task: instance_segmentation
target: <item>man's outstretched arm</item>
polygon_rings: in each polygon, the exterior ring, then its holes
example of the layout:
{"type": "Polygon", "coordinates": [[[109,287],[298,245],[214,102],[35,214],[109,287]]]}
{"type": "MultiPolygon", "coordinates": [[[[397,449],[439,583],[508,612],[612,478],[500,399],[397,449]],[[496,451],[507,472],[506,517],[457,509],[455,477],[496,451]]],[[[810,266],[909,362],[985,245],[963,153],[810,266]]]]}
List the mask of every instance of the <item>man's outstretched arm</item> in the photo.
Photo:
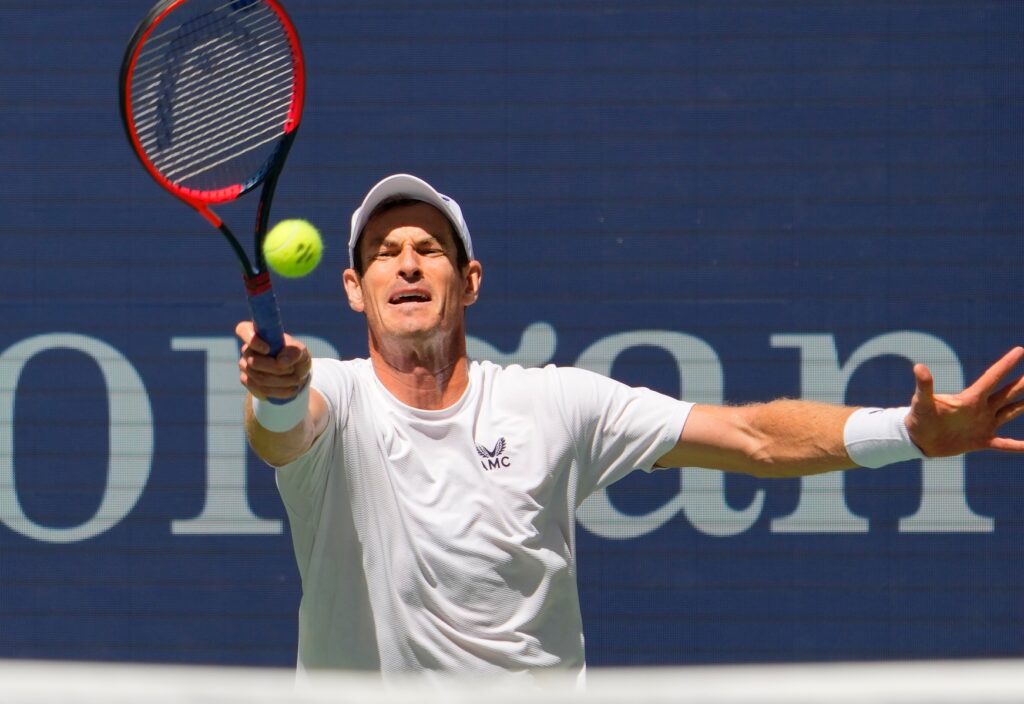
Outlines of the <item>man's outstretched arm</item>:
{"type": "Polygon", "coordinates": [[[1024,412],[1024,376],[1005,382],[1013,369],[1024,357],[1024,348],[1015,347],[990,367],[978,380],[958,394],[934,394],[932,374],[923,363],[914,366],[916,389],[908,410],[878,412],[798,400],[779,400],[764,404],[730,407],[695,405],[675,447],[657,462],[658,467],[691,466],[742,472],[762,477],[794,477],[867,465],[874,458],[885,460],[887,447],[894,453],[892,462],[917,456],[932,457],[950,456],[985,449],[1024,453],[1024,441],[997,435],[1001,427],[1024,412]]]}
{"type": "Polygon", "coordinates": [[[287,335],[284,346],[276,358],[268,356],[269,345],[256,335],[251,322],[243,321],[236,328],[236,333],[242,341],[241,357],[239,363],[241,384],[250,392],[245,403],[245,429],[250,444],[261,459],[274,466],[283,466],[305,453],[326,427],[329,415],[326,403],[318,391],[308,388],[312,363],[309,352],[301,342],[287,335]],[[267,398],[294,398],[287,407],[270,405],[267,398]],[[253,412],[256,403],[260,405],[260,412],[253,412]]]}

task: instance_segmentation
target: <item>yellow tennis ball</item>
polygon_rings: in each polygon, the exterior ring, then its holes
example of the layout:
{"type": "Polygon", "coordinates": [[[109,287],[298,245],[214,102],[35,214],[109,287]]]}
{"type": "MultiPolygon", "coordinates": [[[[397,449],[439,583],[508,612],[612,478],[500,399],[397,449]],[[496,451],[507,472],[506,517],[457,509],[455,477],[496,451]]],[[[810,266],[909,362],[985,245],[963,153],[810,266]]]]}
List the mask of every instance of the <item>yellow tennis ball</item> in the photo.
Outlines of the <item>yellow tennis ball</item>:
{"type": "Polygon", "coordinates": [[[264,240],[263,249],[265,260],[272,270],[283,276],[295,278],[307,275],[320,263],[323,247],[319,232],[310,222],[300,219],[288,219],[280,222],[272,228],[264,240]]]}

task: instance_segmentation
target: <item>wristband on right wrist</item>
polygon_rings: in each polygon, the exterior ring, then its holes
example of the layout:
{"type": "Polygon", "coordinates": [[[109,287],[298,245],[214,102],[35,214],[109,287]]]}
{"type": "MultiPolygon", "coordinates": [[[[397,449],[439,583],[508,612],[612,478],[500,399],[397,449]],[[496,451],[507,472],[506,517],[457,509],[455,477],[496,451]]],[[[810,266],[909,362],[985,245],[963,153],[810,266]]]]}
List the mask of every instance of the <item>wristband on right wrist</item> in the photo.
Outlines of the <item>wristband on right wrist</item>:
{"type": "Polygon", "coordinates": [[[308,411],[308,404],[310,383],[308,376],[306,382],[302,389],[295,397],[284,404],[275,404],[268,401],[262,401],[254,396],[251,397],[252,409],[257,422],[263,427],[273,432],[286,432],[298,425],[305,417],[308,411]]]}
{"type": "Polygon", "coordinates": [[[860,467],[876,468],[893,463],[926,457],[912,441],[904,421],[910,410],[910,406],[895,408],[860,408],[848,418],[844,428],[844,444],[851,459],[860,467]]]}

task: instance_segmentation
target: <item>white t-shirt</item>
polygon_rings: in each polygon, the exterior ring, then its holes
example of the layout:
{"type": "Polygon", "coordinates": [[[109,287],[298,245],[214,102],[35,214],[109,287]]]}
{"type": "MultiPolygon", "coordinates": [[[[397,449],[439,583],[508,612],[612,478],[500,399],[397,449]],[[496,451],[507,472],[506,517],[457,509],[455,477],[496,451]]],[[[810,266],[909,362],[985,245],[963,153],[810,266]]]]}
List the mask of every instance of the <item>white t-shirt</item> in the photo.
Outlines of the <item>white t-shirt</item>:
{"type": "Polygon", "coordinates": [[[518,672],[551,667],[579,671],[584,665],[584,647],[575,568],[575,510],[589,494],[638,468],[647,470],[676,443],[692,404],[574,368],[503,368],[488,362],[471,362],[468,389],[452,407],[426,412],[401,403],[379,382],[368,359],[345,361],[316,359],[311,383],[325,398],[331,415],[326,429],[304,456],[277,470],[277,483],[288,514],[303,591],[299,617],[299,670],[326,668],[378,670],[387,675],[439,671],[461,675],[518,672]]]}

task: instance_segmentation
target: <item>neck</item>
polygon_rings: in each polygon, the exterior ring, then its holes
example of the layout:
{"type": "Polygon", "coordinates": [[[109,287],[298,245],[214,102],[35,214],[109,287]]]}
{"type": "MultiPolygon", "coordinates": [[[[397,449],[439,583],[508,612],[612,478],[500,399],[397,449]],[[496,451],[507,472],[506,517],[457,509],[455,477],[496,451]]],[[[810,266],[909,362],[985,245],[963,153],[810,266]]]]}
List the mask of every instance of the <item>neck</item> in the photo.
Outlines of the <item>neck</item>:
{"type": "Polygon", "coordinates": [[[464,336],[457,336],[440,344],[413,345],[405,344],[383,344],[370,335],[370,357],[375,373],[387,390],[404,404],[423,410],[440,410],[455,404],[469,386],[469,367],[464,336]]]}

